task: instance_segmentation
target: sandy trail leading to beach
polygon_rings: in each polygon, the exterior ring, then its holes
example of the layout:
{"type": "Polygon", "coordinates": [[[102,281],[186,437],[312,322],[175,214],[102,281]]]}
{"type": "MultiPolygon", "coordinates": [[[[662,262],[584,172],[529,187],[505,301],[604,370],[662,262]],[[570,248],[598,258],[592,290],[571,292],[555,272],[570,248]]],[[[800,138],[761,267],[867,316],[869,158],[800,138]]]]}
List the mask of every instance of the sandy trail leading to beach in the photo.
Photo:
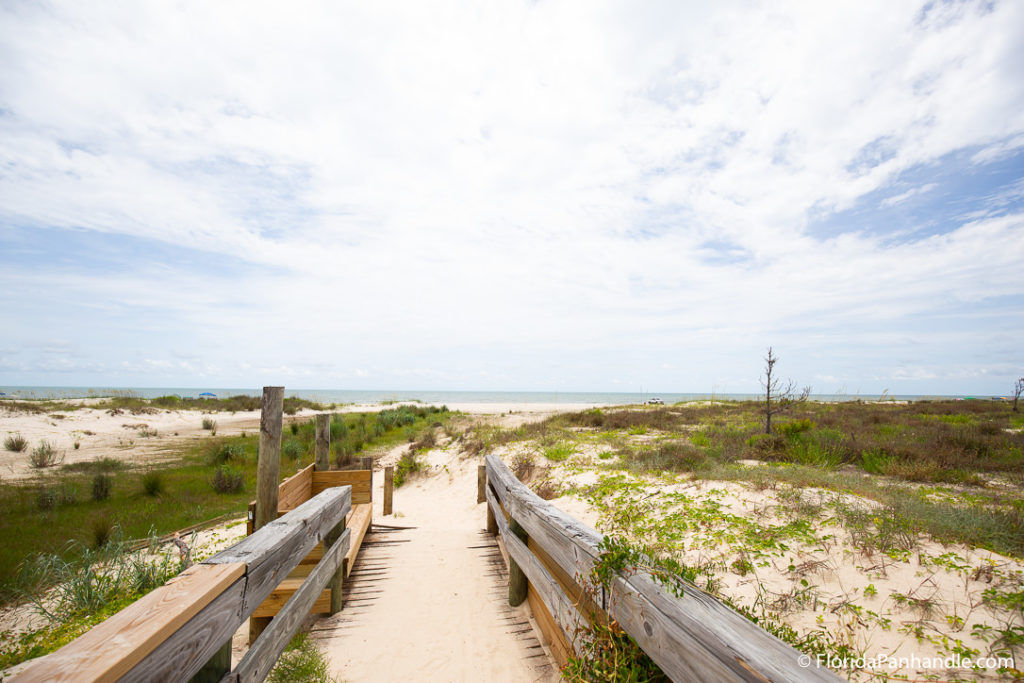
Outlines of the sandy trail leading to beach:
{"type": "MultiPolygon", "coordinates": [[[[430,472],[413,479],[394,492],[394,515],[382,517],[382,471],[375,472],[374,522],[416,528],[384,535],[402,541],[387,545],[387,551],[374,550],[377,565],[387,567],[369,580],[360,579],[360,590],[375,591],[365,603],[350,602],[338,616],[319,620],[312,635],[326,651],[334,674],[345,681],[553,681],[558,679],[545,650],[540,647],[535,631],[521,625],[530,620],[525,605],[515,609],[508,608],[506,587],[487,559],[485,524],[484,504],[476,505],[476,460],[466,460],[441,449],[429,453],[430,472]]],[[[398,449],[377,463],[379,468],[398,457],[398,449]]]]}

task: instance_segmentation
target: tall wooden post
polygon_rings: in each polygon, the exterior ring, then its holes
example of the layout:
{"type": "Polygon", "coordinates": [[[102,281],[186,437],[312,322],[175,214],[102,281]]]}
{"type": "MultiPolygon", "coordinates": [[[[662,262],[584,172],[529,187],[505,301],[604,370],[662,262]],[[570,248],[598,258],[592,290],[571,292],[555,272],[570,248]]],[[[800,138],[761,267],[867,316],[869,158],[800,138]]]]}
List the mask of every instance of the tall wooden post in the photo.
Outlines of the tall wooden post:
{"type": "MultiPolygon", "coordinates": [[[[509,558],[509,584],[508,588],[509,600],[509,604],[514,607],[519,605],[526,600],[528,591],[528,581],[526,575],[511,556],[509,558]]],[[[528,539],[526,531],[513,519],[510,519],[510,531],[526,544],[528,539]]]]}
{"type": "Polygon", "coordinates": [[[329,453],[330,447],[330,415],[325,413],[316,415],[315,422],[315,471],[326,471],[330,469],[329,453]]]}
{"type": "Polygon", "coordinates": [[[283,399],[284,387],[264,387],[263,391],[258,464],[257,465],[257,494],[254,530],[258,530],[277,518],[278,490],[280,475],[280,463],[283,399]]]}
{"type": "Polygon", "coordinates": [[[383,514],[388,515],[392,514],[393,508],[394,466],[386,466],[384,472],[383,507],[383,514]]]}
{"type": "Polygon", "coordinates": [[[369,494],[370,502],[372,502],[373,484],[373,477],[372,473],[373,467],[373,456],[366,456],[361,459],[361,463],[362,469],[371,471],[369,485],[369,494]]]}
{"type": "Polygon", "coordinates": [[[485,495],[487,477],[486,472],[486,465],[480,465],[478,468],[478,474],[477,483],[478,487],[477,494],[477,502],[478,504],[486,501],[486,493],[485,495]]]}
{"type": "MultiPolygon", "coordinates": [[[[264,387],[263,391],[258,461],[257,466],[257,494],[253,527],[254,532],[277,518],[282,422],[283,400],[284,387],[264,387]]],[[[270,623],[271,617],[250,617],[249,642],[251,645],[270,623]]]]}

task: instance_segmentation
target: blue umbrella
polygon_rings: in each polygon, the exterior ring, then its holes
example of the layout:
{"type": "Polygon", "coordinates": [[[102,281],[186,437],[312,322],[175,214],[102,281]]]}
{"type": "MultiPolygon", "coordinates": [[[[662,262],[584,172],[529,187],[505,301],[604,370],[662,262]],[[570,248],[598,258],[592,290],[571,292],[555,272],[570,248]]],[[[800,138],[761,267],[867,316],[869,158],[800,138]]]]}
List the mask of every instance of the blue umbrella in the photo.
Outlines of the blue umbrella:
{"type": "Polygon", "coordinates": [[[0,396],[6,396],[6,393],[2,392],[0,392],[0,396]]]}
{"type": "Polygon", "coordinates": [[[201,397],[216,397],[216,395],[212,393],[208,392],[203,392],[198,395],[201,397]]]}

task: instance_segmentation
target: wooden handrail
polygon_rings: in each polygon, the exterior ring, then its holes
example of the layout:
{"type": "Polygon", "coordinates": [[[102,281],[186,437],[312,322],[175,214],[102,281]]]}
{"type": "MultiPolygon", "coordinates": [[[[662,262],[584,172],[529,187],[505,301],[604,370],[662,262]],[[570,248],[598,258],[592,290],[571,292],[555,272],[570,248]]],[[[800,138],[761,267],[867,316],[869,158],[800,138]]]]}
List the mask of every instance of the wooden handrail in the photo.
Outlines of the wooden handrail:
{"type": "MultiPolygon", "coordinates": [[[[195,675],[308,552],[342,523],[351,509],[351,486],[328,489],[229,548],[200,563],[150,593],[59,650],[30,665],[17,676],[15,681],[116,681],[188,680],[195,675]]],[[[308,595],[317,596],[336,569],[347,548],[350,537],[345,530],[283,611],[289,611],[274,632],[269,631],[252,645],[257,652],[245,671],[265,675],[266,663],[273,664],[299,624],[293,613],[308,614],[308,595]],[[292,631],[282,635],[285,626],[292,631]]],[[[239,681],[238,671],[227,674],[239,681]]]]}
{"type": "MultiPolygon", "coordinates": [[[[838,681],[843,680],[828,669],[801,665],[807,657],[688,581],[682,598],[672,596],[646,572],[640,571],[627,576],[619,575],[599,597],[600,606],[629,634],[661,669],[675,681],[838,681]]],[[[531,543],[536,543],[567,576],[588,577],[600,553],[598,547],[604,536],[550,504],[525,487],[496,455],[486,457],[487,490],[486,497],[510,556],[516,561],[574,647],[578,648],[575,630],[580,624],[579,613],[560,585],[515,534],[511,533],[506,513],[526,531],[531,543]]]]}

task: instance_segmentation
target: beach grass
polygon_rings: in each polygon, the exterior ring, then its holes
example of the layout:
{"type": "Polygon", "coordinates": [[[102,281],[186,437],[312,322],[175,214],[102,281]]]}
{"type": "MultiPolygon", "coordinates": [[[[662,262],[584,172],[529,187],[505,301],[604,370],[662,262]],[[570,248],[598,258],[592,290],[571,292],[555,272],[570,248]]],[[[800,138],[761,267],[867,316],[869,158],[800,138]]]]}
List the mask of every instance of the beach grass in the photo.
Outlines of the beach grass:
{"type": "MultiPolygon", "coordinates": [[[[0,484],[0,534],[6,541],[0,545],[0,600],[11,601],[18,582],[19,568],[26,560],[41,553],[76,554],[76,548],[95,546],[94,530],[105,525],[117,526],[126,539],[144,539],[153,533],[162,535],[233,512],[243,515],[255,491],[258,439],[251,436],[218,436],[195,442],[178,442],[176,455],[159,465],[134,468],[119,460],[106,459],[47,468],[36,479],[0,484]],[[220,470],[222,491],[215,490],[213,482],[220,470]]],[[[420,432],[450,417],[446,408],[404,407],[373,413],[338,414],[334,419],[345,427],[334,431],[337,437],[330,446],[340,465],[350,464],[355,457],[370,454],[407,441],[406,426],[420,432]]],[[[289,476],[313,460],[314,421],[302,421],[293,439],[297,453],[281,453],[281,477],[289,476]]]]}

